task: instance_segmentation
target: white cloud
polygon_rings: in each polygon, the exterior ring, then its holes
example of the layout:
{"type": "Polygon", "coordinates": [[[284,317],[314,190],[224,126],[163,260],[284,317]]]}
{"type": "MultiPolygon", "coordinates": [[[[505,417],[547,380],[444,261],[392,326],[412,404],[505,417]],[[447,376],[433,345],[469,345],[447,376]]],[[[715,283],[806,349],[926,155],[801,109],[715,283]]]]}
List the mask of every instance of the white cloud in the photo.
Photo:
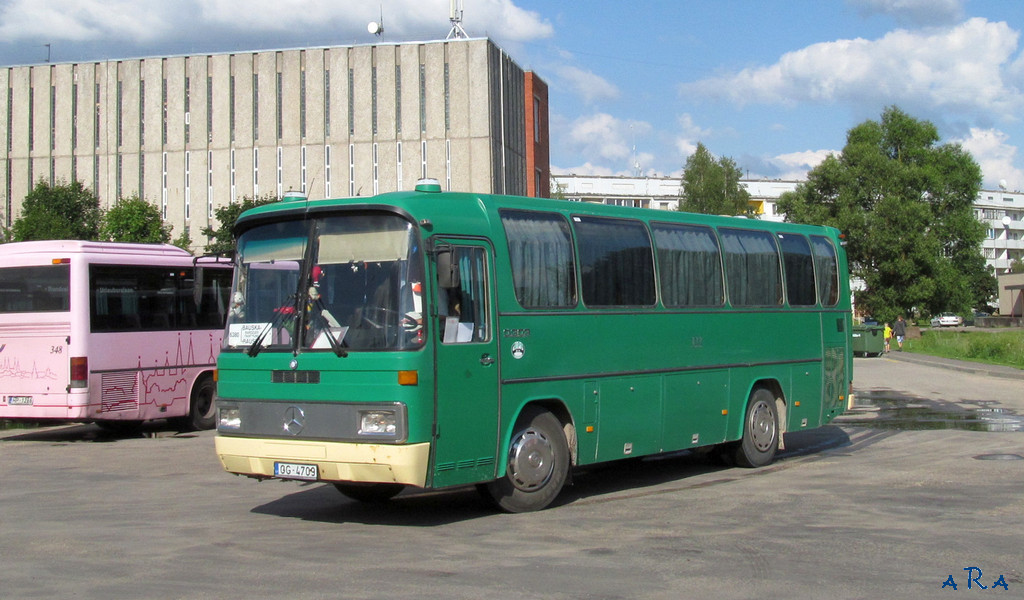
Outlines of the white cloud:
{"type": "Polygon", "coordinates": [[[687,113],[679,116],[678,121],[681,131],[675,140],[675,147],[681,157],[681,164],[685,163],[686,159],[696,151],[697,144],[712,135],[712,130],[703,128],[696,124],[690,114],[687,113]]]}
{"type": "Polygon", "coordinates": [[[13,0],[0,9],[0,39],[7,41],[42,38],[46,40],[79,42],[103,40],[110,35],[137,41],[144,41],[173,35],[175,15],[185,7],[173,6],[172,1],[148,0],[129,1],[125,0],[13,0]]]}
{"type": "Polygon", "coordinates": [[[1003,22],[993,23],[981,18],[973,18],[957,26],[924,32],[896,30],[877,40],[854,39],[815,44],[783,55],[776,64],[766,67],[745,69],[733,75],[711,78],[681,85],[680,90],[684,95],[714,100],[725,99],[741,106],[752,103],[793,105],[798,102],[829,104],[840,102],[858,105],[882,106],[895,103],[906,107],[945,108],[973,114],[1012,118],[1024,105],[1024,95],[1019,87],[1004,83],[1007,68],[1012,70],[1019,34],[1003,22]]]}
{"type": "Polygon", "coordinates": [[[1018,191],[1024,189],[1024,171],[1015,166],[1017,147],[1008,143],[1009,136],[1004,132],[993,129],[970,128],[970,134],[965,138],[951,141],[961,144],[964,149],[970,152],[981,168],[983,175],[984,187],[988,189],[995,189],[1001,181],[1006,181],[1008,189],[1018,191]]]}
{"type": "Polygon", "coordinates": [[[877,14],[883,14],[894,18],[901,23],[923,26],[953,23],[959,20],[963,13],[963,0],[847,0],[848,4],[855,7],[864,15],[877,14]]]}
{"type": "Polygon", "coordinates": [[[582,116],[567,124],[565,134],[566,141],[577,152],[588,161],[596,161],[602,163],[614,163],[620,165],[630,165],[634,151],[634,138],[646,135],[651,129],[650,123],[622,120],[601,112],[582,116]]]}
{"type": "Polygon", "coordinates": [[[777,166],[779,171],[775,178],[786,180],[805,180],[808,172],[817,166],[831,154],[839,155],[839,151],[831,150],[808,150],[804,151],[784,154],[771,158],[768,162],[777,166]]]}
{"type": "Polygon", "coordinates": [[[599,99],[615,99],[619,97],[620,91],[616,86],[605,79],[589,71],[568,64],[554,68],[557,75],[562,80],[589,104],[599,99]]]}
{"type": "MultiPolygon", "coordinates": [[[[0,10],[0,38],[8,42],[19,40],[68,41],[74,42],[124,38],[140,43],[150,43],[229,32],[237,39],[240,33],[250,37],[254,47],[266,33],[293,34],[288,39],[300,46],[305,39],[333,36],[341,43],[350,43],[354,36],[367,42],[374,41],[365,29],[368,22],[380,20],[383,12],[385,42],[443,38],[449,29],[449,0],[390,0],[384,4],[359,0],[161,0],[8,0],[0,10]]],[[[554,35],[553,26],[536,13],[516,6],[513,0],[476,0],[463,13],[463,25],[471,37],[491,36],[500,41],[516,42],[540,39],[554,35]]]]}

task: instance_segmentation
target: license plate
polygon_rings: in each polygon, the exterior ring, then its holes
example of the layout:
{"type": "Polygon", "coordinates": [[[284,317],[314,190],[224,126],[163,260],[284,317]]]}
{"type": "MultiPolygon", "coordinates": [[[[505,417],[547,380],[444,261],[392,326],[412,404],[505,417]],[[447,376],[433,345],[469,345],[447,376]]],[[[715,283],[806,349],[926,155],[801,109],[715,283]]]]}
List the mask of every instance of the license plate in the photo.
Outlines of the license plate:
{"type": "Polygon", "coordinates": [[[24,405],[31,406],[33,402],[32,396],[8,396],[8,404],[13,406],[14,405],[24,405]]]}
{"type": "Polygon", "coordinates": [[[317,465],[274,462],[274,475],[281,478],[307,480],[318,480],[318,469],[317,465]]]}

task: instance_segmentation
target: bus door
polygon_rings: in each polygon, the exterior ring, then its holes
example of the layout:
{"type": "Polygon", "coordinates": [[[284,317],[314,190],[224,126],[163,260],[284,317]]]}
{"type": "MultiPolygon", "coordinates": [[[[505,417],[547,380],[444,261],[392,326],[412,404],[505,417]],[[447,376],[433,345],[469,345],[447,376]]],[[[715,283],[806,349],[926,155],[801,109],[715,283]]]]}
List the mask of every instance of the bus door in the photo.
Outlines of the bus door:
{"type": "Polygon", "coordinates": [[[433,485],[437,487],[482,481],[494,478],[499,411],[499,374],[492,264],[490,246],[486,242],[451,239],[436,241],[433,255],[434,305],[431,313],[435,359],[435,410],[433,457],[433,485]]]}

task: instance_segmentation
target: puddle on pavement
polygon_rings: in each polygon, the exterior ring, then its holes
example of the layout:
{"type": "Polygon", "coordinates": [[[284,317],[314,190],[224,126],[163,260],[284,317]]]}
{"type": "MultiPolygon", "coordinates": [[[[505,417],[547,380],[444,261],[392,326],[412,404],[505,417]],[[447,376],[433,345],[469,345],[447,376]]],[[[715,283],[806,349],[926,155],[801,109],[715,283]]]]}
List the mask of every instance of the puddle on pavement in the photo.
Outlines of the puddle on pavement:
{"type": "Polygon", "coordinates": [[[863,392],[856,395],[856,405],[835,421],[840,424],[886,429],[915,430],[948,429],[995,432],[1024,431],[1024,418],[1012,411],[998,406],[992,401],[977,401],[958,403],[940,403],[919,398],[903,396],[890,392],[863,392]]]}

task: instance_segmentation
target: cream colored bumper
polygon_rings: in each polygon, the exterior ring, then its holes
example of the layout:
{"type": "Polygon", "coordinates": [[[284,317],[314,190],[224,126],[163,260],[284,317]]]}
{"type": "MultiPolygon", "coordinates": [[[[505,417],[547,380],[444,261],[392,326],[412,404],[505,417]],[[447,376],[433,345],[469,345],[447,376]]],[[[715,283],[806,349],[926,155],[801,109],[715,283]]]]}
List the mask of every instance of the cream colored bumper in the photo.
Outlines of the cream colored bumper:
{"type": "Polygon", "coordinates": [[[403,445],[365,444],[311,441],[252,439],[217,436],[215,440],[216,453],[222,465],[228,472],[253,476],[274,477],[274,462],[286,462],[317,465],[320,480],[327,481],[397,483],[422,487],[425,485],[430,451],[430,443],[403,445]]]}

